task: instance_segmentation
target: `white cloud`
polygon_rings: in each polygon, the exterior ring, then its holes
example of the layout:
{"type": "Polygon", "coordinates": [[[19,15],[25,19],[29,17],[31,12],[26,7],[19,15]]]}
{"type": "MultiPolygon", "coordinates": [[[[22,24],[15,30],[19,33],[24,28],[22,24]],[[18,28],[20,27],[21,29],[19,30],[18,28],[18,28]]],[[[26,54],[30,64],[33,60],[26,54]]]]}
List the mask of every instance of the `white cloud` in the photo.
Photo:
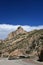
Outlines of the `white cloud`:
{"type": "Polygon", "coordinates": [[[9,33],[16,30],[17,28],[17,27],[21,26],[24,30],[29,31],[36,30],[34,29],[40,30],[38,29],[43,29],[43,25],[35,26],[23,25],[14,25],[4,24],[0,24],[0,39],[2,39],[6,38],[9,33]]]}

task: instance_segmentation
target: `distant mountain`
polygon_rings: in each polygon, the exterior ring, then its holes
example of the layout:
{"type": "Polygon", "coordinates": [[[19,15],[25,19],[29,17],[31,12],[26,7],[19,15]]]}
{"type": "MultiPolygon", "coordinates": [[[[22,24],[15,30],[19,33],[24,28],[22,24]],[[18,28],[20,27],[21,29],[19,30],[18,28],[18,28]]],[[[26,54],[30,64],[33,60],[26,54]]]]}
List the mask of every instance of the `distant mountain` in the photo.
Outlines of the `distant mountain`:
{"type": "Polygon", "coordinates": [[[18,27],[16,31],[11,32],[5,40],[0,42],[0,56],[3,56],[1,57],[6,56],[10,56],[8,57],[12,56],[15,57],[16,55],[16,58],[18,54],[18,56],[23,55],[24,56],[25,55],[26,56],[27,55],[36,57],[34,56],[38,56],[38,54],[39,54],[41,49],[43,46],[43,29],[31,31],[32,32],[26,32],[25,29],[24,31],[22,27],[18,27]]]}

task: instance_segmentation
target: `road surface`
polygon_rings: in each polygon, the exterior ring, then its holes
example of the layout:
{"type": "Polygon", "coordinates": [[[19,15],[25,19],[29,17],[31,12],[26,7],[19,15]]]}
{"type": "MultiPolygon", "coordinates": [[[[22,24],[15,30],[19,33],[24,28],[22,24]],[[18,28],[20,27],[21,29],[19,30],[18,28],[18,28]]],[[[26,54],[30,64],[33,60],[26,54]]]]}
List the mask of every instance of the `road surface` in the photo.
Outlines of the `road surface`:
{"type": "Polygon", "coordinates": [[[22,59],[17,60],[13,60],[1,59],[0,61],[0,65],[38,65],[36,64],[24,62],[22,59]]]}

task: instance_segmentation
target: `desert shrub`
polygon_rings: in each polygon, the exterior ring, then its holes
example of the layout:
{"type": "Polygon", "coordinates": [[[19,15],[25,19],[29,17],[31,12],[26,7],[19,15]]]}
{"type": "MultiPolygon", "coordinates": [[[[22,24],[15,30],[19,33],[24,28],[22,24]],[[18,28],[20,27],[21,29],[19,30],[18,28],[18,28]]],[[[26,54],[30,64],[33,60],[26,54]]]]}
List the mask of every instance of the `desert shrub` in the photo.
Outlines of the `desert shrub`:
{"type": "Polygon", "coordinates": [[[26,54],[29,54],[30,52],[31,51],[26,51],[26,54]]]}
{"type": "Polygon", "coordinates": [[[25,58],[25,56],[19,56],[19,58],[25,58]]]}

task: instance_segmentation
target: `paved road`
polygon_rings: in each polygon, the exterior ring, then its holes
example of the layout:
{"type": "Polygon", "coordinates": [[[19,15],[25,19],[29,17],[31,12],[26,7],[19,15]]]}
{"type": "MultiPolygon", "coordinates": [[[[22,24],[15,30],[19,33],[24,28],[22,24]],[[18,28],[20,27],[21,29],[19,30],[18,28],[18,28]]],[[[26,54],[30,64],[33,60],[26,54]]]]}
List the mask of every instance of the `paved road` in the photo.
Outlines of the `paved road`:
{"type": "Polygon", "coordinates": [[[18,60],[5,60],[7,59],[3,60],[4,59],[0,60],[0,65],[35,65],[37,64],[27,63],[25,62],[20,59],[18,60]]]}

